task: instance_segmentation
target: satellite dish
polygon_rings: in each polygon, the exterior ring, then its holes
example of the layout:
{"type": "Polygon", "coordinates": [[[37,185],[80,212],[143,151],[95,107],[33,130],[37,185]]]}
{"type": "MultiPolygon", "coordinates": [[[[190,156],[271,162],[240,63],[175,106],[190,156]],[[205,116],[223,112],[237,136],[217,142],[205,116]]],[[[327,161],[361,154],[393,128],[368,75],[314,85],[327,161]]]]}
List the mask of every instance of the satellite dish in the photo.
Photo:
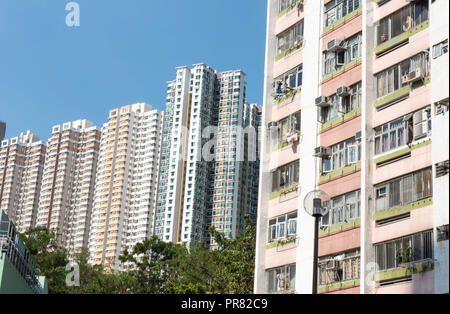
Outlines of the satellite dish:
{"type": "Polygon", "coordinates": [[[307,213],[311,216],[316,217],[320,217],[324,216],[328,214],[329,210],[326,206],[325,208],[326,203],[330,201],[330,197],[324,192],[320,190],[316,190],[309,192],[304,199],[304,208],[307,213]]]}

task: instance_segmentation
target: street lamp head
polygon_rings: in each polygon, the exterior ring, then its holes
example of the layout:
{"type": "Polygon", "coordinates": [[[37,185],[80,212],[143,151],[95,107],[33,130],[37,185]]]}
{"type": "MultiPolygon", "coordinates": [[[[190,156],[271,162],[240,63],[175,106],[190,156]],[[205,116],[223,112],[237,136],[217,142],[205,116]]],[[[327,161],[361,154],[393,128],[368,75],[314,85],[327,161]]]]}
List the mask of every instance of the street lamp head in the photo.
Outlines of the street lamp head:
{"type": "Polygon", "coordinates": [[[330,200],[330,197],[324,192],[320,190],[316,190],[309,192],[306,196],[304,200],[304,208],[307,213],[311,216],[318,218],[327,215],[328,211],[328,207],[324,205],[330,200]]]}

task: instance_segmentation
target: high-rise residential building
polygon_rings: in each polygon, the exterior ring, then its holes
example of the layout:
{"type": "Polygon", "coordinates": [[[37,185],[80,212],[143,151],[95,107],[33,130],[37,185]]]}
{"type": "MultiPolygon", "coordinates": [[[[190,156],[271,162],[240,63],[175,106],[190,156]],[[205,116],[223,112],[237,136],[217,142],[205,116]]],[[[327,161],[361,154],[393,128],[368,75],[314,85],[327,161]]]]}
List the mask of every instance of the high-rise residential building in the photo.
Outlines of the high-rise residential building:
{"type": "Polygon", "coordinates": [[[14,224],[19,232],[25,232],[26,230],[35,226],[44,165],[45,160],[46,146],[39,138],[30,131],[21,134],[19,136],[3,140],[0,149],[0,210],[3,210],[14,224]]]}
{"type": "Polygon", "coordinates": [[[0,141],[2,141],[4,139],[6,130],[6,123],[1,121],[0,122],[0,141]]]}
{"type": "Polygon", "coordinates": [[[51,138],[47,141],[47,149],[43,174],[36,225],[56,231],[61,244],[67,249],[70,257],[82,248],[87,248],[91,213],[92,207],[97,164],[100,142],[100,129],[87,120],[78,120],[53,126],[51,138]]]}
{"type": "Polygon", "coordinates": [[[318,293],[449,293],[448,192],[449,179],[448,46],[449,27],[448,16],[448,1],[442,0],[363,0],[268,0],[265,76],[257,242],[255,273],[255,293],[279,293],[283,292],[312,293],[313,270],[317,272],[318,293]],[[329,211],[321,221],[318,243],[318,266],[314,270],[314,219],[305,212],[303,202],[306,195],[317,188],[326,192],[331,199],[324,204],[329,211]]]}
{"type": "Polygon", "coordinates": [[[257,205],[256,186],[255,179],[258,173],[257,138],[261,112],[256,105],[250,105],[245,102],[246,90],[245,73],[241,70],[218,72],[205,64],[199,63],[190,68],[186,66],[176,68],[176,78],[168,83],[161,155],[161,165],[159,181],[154,234],[163,240],[178,243],[185,243],[203,241],[209,246],[215,246],[214,239],[210,238],[209,228],[212,226],[229,237],[233,237],[244,228],[244,216],[248,214],[255,219],[257,205]]]}
{"type": "Polygon", "coordinates": [[[103,125],[102,130],[94,199],[89,240],[90,261],[94,264],[101,264],[110,269],[121,269],[119,257],[125,249],[130,249],[137,243],[149,238],[153,232],[153,220],[156,197],[156,189],[158,181],[160,146],[161,146],[162,112],[152,109],[150,105],[143,103],[139,103],[110,110],[109,115],[109,121],[103,125]]]}

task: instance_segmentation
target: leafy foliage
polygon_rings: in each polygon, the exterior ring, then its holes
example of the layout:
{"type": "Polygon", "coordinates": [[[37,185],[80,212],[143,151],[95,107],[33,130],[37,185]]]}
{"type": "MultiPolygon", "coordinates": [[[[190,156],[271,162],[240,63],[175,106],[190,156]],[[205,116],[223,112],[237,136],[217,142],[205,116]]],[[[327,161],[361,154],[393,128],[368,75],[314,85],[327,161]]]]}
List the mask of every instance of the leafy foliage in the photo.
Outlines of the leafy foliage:
{"type": "Polygon", "coordinates": [[[57,240],[57,236],[54,232],[42,227],[36,227],[25,232],[24,234],[19,234],[32,255],[38,267],[40,275],[47,277],[49,288],[49,293],[65,293],[67,292],[65,283],[66,273],[65,267],[68,262],[66,250],[59,246],[57,240]]]}
{"type": "Polygon", "coordinates": [[[79,275],[79,286],[66,286],[66,278],[69,273],[65,266],[69,263],[66,251],[58,244],[57,235],[53,232],[41,227],[31,229],[21,236],[29,249],[40,270],[41,275],[46,276],[49,284],[49,293],[64,294],[161,294],[165,293],[176,294],[251,294],[253,290],[256,230],[250,223],[250,218],[246,217],[247,225],[244,233],[238,234],[235,239],[229,239],[212,227],[210,232],[217,244],[217,249],[209,250],[204,243],[193,243],[189,246],[165,242],[155,236],[135,245],[131,251],[125,250],[119,259],[127,270],[113,273],[106,272],[102,266],[88,264],[89,254],[86,248],[75,255],[74,262],[78,265],[79,275]]]}

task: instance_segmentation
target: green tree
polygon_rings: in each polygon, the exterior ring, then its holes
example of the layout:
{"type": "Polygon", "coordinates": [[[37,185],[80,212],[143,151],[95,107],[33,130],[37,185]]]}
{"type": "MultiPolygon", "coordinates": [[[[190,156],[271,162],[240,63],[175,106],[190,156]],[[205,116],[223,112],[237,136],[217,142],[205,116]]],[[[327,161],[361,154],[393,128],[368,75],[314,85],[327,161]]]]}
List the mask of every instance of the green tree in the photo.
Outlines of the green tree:
{"type": "Polygon", "coordinates": [[[218,245],[218,250],[211,251],[216,268],[216,273],[214,277],[213,289],[212,293],[241,294],[253,294],[254,270],[256,243],[256,228],[251,224],[249,216],[245,217],[246,224],[245,231],[239,234],[233,239],[229,239],[213,228],[211,228],[211,233],[218,245]]]}
{"type": "Polygon", "coordinates": [[[128,293],[131,291],[127,288],[132,285],[132,280],[126,272],[120,273],[107,273],[101,265],[92,265],[88,263],[89,257],[89,251],[84,247],[81,251],[75,254],[74,262],[78,265],[80,285],[71,287],[68,289],[69,293],[80,294],[123,294],[128,293]]]}
{"type": "Polygon", "coordinates": [[[171,281],[167,282],[168,293],[171,294],[207,294],[207,292],[205,286],[199,283],[195,284],[189,283],[190,284],[175,283],[171,281]]]}
{"type": "Polygon", "coordinates": [[[135,245],[131,253],[126,249],[119,259],[123,263],[130,267],[129,274],[135,279],[134,284],[130,289],[132,293],[151,294],[159,294],[168,292],[167,282],[176,279],[179,275],[179,256],[185,256],[186,252],[185,248],[182,246],[161,241],[158,237],[155,236],[135,245]]]}
{"type": "Polygon", "coordinates": [[[171,282],[169,292],[176,293],[188,292],[193,293],[197,292],[201,293],[202,290],[191,290],[198,285],[204,287],[206,293],[223,294],[251,294],[253,291],[253,284],[255,253],[256,233],[256,229],[250,222],[249,217],[246,217],[246,227],[244,232],[237,235],[236,239],[229,239],[211,227],[211,233],[220,248],[217,250],[208,250],[204,243],[192,243],[188,251],[183,251],[186,253],[177,255],[179,261],[176,263],[178,270],[175,282],[171,282]]]}
{"type": "Polygon", "coordinates": [[[55,232],[49,230],[44,227],[37,227],[28,230],[23,234],[19,234],[22,239],[29,250],[39,270],[39,274],[46,277],[48,282],[49,293],[56,294],[68,293],[65,281],[67,273],[65,268],[68,262],[66,250],[59,245],[57,239],[55,232]]]}

